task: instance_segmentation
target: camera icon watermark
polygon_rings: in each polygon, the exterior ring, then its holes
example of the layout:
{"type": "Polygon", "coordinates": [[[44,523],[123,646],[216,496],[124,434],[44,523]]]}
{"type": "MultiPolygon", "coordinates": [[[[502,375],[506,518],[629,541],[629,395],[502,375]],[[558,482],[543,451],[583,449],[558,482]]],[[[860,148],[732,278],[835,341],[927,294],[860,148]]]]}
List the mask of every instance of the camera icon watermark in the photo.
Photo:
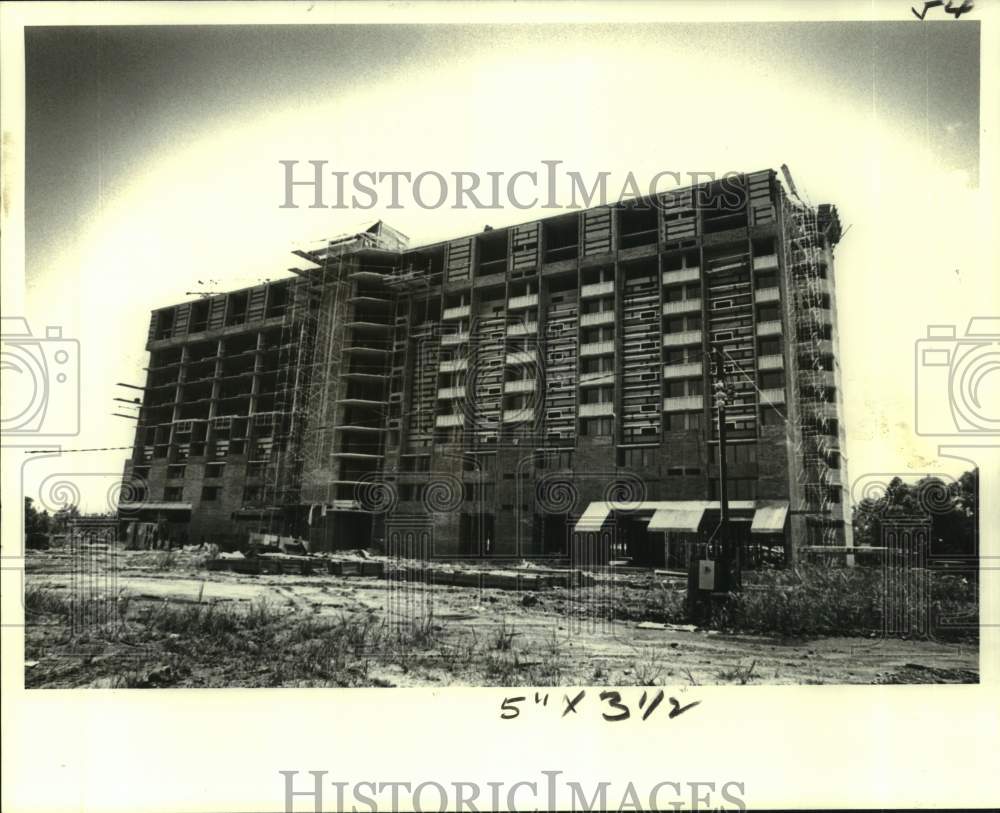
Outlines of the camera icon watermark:
{"type": "Polygon", "coordinates": [[[917,434],[945,436],[983,436],[1000,435],[1000,317],[977,317],[970,320],[964,336],[958,337],[954,325],[928,325],[927,337],[916,342],[915,372],[915,422],[917,434]]]}
{"type": "Polygon", "coordinates": [[[62,327],[48,326],[44,337],[34,337],[24,317],[3,317],[0,332],[0,370],[3,384],[2,411],[0,415],[0,436],[76,436],[80,429],[80,362],[79,341],[62,337],[62,327]]]}

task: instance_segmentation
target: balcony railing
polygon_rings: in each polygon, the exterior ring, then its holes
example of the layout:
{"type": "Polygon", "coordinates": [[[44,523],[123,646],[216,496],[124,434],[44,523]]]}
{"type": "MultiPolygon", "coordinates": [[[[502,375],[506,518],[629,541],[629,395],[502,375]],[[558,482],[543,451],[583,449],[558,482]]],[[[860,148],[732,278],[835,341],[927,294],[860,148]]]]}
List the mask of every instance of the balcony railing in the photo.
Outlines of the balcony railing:
{"type": "Polygon", "coordinates": [[[517,322],[509,325],[507,331],[507,336],[517,336],[532,335],[537,333],[538,326],[538,322],[517,322]]]}
{"type": "Polygon", "coordinates": [[[471,306],[468,304],[445,308],[442,313],[442,320],[449,320],[469,317],[471,313],[471,306]]]}
{"type": "Polygon", "coordinates": [[[436,417],[435,426],[444,428],[463,426],[465,416],[462,414],[450,414],[446,415],[439,415],[436,417]]]}
{"type": "Polygon", "coordinates": [[[778,267],[778,259],[776,254],[761,255],[753,258],[753,269],[759,271],[774,269],[778,267]]]}
{"type": "Polygon", "coordinates": [[[534,350],[525,350],[508,353],[506,357],[506,364],[511,366],[526,365],[534,364],[536,360],[536,354],[534,350]]]}
{"type": "Polygon", "coordinates": [[[760,402],[763,404],[781,404],[785,403],[785,392],[784,388],[772,388],[770,389],[762,389],[760,392],[760,402]]]}
{"type": "Polygon", "coordinates": [[[665,334],[663,337],[663,346],[668,347],[676,346],[699,345],[702,343],[702,331],[698,330],[684,331],[675,333],[665,334]]]}
{"type": "Polygon", "coordinates": [[[702,308],[702,300],[698,298],[669,302],[664,303],[662,311],[663,315],[668,315],[693,312],[700,312],[702,308]]]}
{"type": "Polygon", "coordinates": [[[614,385],[615,373],[612,371],[602,371],[600,372],[581,373],[579,379],[579,386],[583,387],[587,387],[603,385],[614,385]]]}
{"type": "Polygon", "coordinates": [[[466,358],[462,358],[458,359],[453,359],[441,362],[438,370],[443,373],[448,373],[460,371],[467,369],[468,359],[466,358]]]}
{"type": "Polygon", "coordinates": [[[505,382],[504,388],[504,392],[509,394],[524,393],[530,393],[535,391],[536,383],[534,378],[528,378],[530,379],[514,380],[505,382]]]}
{"type": "Polygon", "coordinates": [[[534,408],[506,409],[503,414],[503,423],[514,423],[529,422],[534,420],[534,408]]]}
{"type": "Polygon", "coordinates": [[[586,357],[609,354],[613,354],[615,347],[613,341],[601,341],[597,342],[585,343],[580,346],[580,357],[586,357]]]}
{"type": "Polygon", "coordinates": [[[451,333],[442,335],[441,340],[442,346],[453,346],[469,341],[469,332],[461,332],[459,333],[451,333]]]}
{"type": "Polygon", "coordinates": [[[780,320],[774,320],[770,321],[758,322],[756,329],[757,336],[767,336],[782,335],[782,324],[780,320]]]}
{"type": "Polygon", "coordinates": [[[607,402],[603,403],[585,403],[579,405],[579,413],[580,417],[589,417],[610,416],[614,414],[614,406],[612,402],[607,402]]]}
{"type": "Polygon", "coordinates": [[[784,360],[782,355],[778,354],[774,354],[772,355],[763,355],[758,357],[758,370],[776,370],[784,368],[784,360]]]}
{"type": "Polygon", "coordinates": [[[692,396],[686,396],[670,397],[664,398],[663,405],[663,411],[667,412],[686,411],[690,411],[703,409],[704,403],[703,396],[697,395],[692,396]]]}
{"type": "Polygon", "coordinates": [[[445,400],[455,399],[464,397],[466,392],[464,385],[463,387],[454,387],[440,388],[437,395],[438,399],[445,400]]]}
{"type": "Polygon", "coordinates": [[[670,365],[664,365],[663,374],[664,379],[670,379],[691,378],[701,376],[703,372],[703,366],[701,362],[686,363],[670,365]]]}
{"type": "Polygon", "coordinates": [[[583,327],[611,324],[615,321],[615,314],[614,310],[601,311],[583,314],[580,317],[580,326],[583,327]]]}
{"type": "Polygon", "coordinates": [[[524,295],[511,297],[508,303],[508,310],[515,310],[527,308],[535,306],[538,304],[538,293],[531,293],[524,295]]]}
{"type": "Polygon", "coordinates": [[[610,295],[614,293],[614,280],[592,283],[581,286],[580,293],[580,298],[586,298],[598,296],[610,295]]]}
{"type": "Polygon", "coordinates": [[[757,303],[761,304],[781,301],[780,300],[780,289],[777,287],[770,287],[766,288],[762,288],[757,290],[755,297],[757,303]]]}
{"type": "Polygon", "coordinates": [[[665,285],[700,280],[700,268],[696,266],[676,270],[664,271],[662,275],[662,283],[665,285]]]}

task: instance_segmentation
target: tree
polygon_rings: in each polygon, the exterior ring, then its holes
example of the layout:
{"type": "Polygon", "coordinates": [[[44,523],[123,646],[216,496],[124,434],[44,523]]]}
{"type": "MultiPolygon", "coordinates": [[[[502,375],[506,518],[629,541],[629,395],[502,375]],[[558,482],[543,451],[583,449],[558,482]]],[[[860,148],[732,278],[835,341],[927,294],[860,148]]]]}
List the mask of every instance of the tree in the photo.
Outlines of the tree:
{"type": "Polygon", "coordinates": [[[25,516],[24,531],[26,548],[48,547],[48,535],[51,529],[51,518],[46,510],[40,513],[35,509],[33,499],[29,497],[24,497],[24,506],[25,516]]]}
{"type": "Polygon", "coordinates": [[[962,474],[957,480],[947,484],[938,477],[926,477],[914,484],[908,484],[896,476],[888,483],[884,494],[878,497],[868,497],[855,504],[853,515],[856,544],[878,546],[883,544],[883,529],[886,524],[901,520],[929,519],[931,523],[931,553],[935,555],[971,556],[976,554],[978,546],[978,468],[962,474]]]}

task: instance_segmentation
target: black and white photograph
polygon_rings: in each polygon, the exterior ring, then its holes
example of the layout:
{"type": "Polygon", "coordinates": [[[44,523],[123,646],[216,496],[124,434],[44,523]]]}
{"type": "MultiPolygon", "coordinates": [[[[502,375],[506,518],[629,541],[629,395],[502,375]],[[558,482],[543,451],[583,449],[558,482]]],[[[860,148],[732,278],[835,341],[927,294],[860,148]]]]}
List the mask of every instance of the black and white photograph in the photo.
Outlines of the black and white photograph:
{"type": "MultiPolygon", "coordinates": [[[[389,737],[407,730],[406,710],[427,702],[454,727],[478,718],[560,752],[564,737],[661,737],[717,744],[744,727],[733,712],[718,726],[710,697],[736,705],[796,699],[794,718],[835,698],[918,698],[921,709],[961,696],[982,715],[924,748],[993,749],[998,719],[983,695],[997,679],[996,497],[1000,475],[1000,310],[996,238],[997,16],[991,2],[623,4],[618,10],[586,4],[365,4],[4,4],[3,446],[4,681],[24,705],[66,696],[113,711],[118,702],[167,711],[191,698],[257,707],[303,698],[289,725],[310,727],[309,706],[362,702],[389,737]]],[[[317,770],[333,761],[334,749],[314,763],[268,766],[272,796],[256,807],[170,795],[144,800],[149,809],[744,809],[791,800],[743,775],[705,771],[655,784],[622,772],[559,784],[544,761],[524,780],[398,793],[348,775],[322,792],[317,770]]],[[[909,767],[877,780],[863,768],[860,782],[879,787],[853,804],[886,804],[912,777],[909,767]]],[[[10,810],[58,809],[57,797],[16,790],[10,810]]],[[[860,752],[818,750],[816,759],[849,776],[860,752]]],[[[81,810],[125,809],[123,802],[94,783],[81,810]]],[[[236,733],[204,719],[175,742],[236,733]]],[[[797,806],[823,806],[841,797],[818,795],[797,806]]]]}

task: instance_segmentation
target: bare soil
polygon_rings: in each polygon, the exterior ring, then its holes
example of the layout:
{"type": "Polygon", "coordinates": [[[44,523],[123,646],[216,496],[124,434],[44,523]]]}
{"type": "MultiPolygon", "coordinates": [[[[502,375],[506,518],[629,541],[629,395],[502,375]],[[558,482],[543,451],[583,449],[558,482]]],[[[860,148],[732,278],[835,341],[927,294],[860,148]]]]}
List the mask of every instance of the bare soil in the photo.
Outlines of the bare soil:
{"type": "Polygon", "coordinates": [[[761,635],[735,635],[664,622],[661,597],[683,589],[682,583],[648,573],[617,574],[613,584],[523,592],[326,575],[248,575],[206,570],[198,552],[121,552],[113,579],[97,585],[120,619],[114,627],[70,623],[70,616],[60,610],[80,586],[69,557],[56,550],[31,553],[27,561],[27,590],[35,595],[26,627],[26,687],[390,686],[815,684],[969,683],[978,681],[978,645],[873,637],[774,638],[761,635]]]}

